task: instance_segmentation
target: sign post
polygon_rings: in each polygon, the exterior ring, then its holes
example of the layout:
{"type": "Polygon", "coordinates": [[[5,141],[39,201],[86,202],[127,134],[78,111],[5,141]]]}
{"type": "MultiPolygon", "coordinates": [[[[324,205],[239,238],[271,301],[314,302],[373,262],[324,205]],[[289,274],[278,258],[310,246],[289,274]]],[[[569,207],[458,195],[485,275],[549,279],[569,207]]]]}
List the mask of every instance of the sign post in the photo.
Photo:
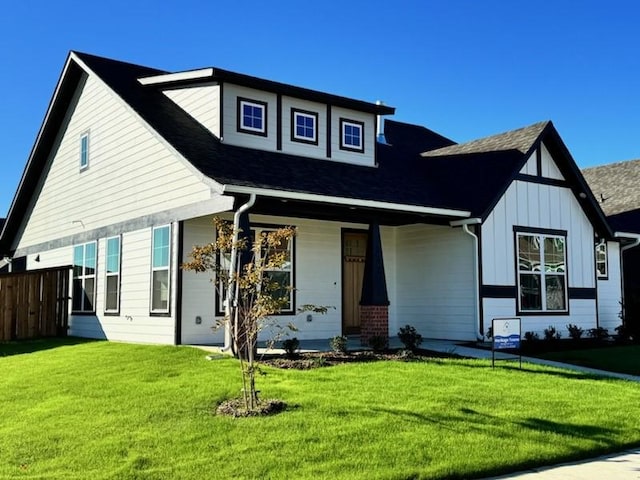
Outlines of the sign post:
{"type": "Polygon", "coordinates": [[[521,369],[522,363],[522,358],[520,349],[521,339],[521,318],[494,318],[492,321],[492,367],[495,367],[495,354],[496,350],[517,350],[521,369]]]}

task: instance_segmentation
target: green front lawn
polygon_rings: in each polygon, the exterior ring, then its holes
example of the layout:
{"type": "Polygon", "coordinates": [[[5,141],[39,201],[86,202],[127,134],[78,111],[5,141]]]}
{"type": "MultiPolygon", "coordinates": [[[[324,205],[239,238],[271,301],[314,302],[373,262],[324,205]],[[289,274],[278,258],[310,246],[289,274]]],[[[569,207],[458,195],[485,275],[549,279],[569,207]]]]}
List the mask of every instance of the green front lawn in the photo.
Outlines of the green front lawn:
{"type": "Polygon", "coordinates": [[[93,479],[364,478],[476,478],[620,450],[640,443],[640,384],[590,377],[578,373],[524,364],[522,372],[507,362],[492,370],[487,360],[438,360],[408,363],[388,361],[343,365],[306,371],[265,369],[267,375],[258,379],[263,396],[280,398],[291,404],[288,410],[273,417],[234,419],[211,415],[214,404],[239,392],[238,366],[234,359],[206,360],[203,351],[186,347],[167,347],[90,342],[0,356],[0,395],[2,411],[0,426],[0,478],[93,479]]]}
{"type": "Polygon", "coordinates": [[[628,346],[623,346],[600,348],[576,350],[571,350],[551,352],[537,355],[538,357],[560,362],[564,362],[587,367],[639,376],[640,374],[640,346],[636,345],[630,345],[628,346]]]}

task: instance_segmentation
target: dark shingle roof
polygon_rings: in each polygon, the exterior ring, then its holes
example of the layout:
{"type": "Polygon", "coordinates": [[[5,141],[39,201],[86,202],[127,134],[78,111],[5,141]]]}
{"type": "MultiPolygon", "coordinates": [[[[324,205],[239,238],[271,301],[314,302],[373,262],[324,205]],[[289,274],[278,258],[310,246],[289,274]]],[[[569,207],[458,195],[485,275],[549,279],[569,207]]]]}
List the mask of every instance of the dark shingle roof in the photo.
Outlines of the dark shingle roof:
{"type": "Polygon", "coordinates": [[[605,214],[609,216],[633,210],[640,209],[640,160],[630,160],[584,169],[582,172],[589,185],[605,214]]]}

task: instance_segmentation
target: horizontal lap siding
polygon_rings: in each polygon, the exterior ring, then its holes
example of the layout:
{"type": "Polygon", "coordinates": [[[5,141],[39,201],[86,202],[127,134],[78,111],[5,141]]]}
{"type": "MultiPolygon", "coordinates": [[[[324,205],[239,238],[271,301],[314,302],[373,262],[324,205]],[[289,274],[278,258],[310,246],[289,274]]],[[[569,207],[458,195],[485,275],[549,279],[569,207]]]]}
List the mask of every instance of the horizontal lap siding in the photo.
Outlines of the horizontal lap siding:
{"type": "Polygon", "coordinates": [[[220,136],[219,125],[219,107],[220,101],[219,97],[220,87],[217,85],[208,85],[204,86],[198,86],[166,90],[163,93],[199,122],[213,134],[218,137],[220,136]]]}
{"type": "Polygon", "coordinates": [[[96,79],[90,76],[80,89],[56,144],[50,155],[46,182],[37,197],[31,213],[15,247],[22,248],[134,218],[205,200],[211,197],[210,188],[161,141],[151,132],[109,91],[96,79]],[[79,162],[80,134],[90,131],[89,168],[80,173],[79,162]]]}
{"type": "Polygon", "coordinates": [[[412,325],[425,337],[468,340],[475,339],[475,293],[472,238],[461,230],[447,227],[423,226],[399,227],[397,234],[397,326],[412,325]]]}
{"type": "Polygon", "coordinates": [[[623,322],[620,317],[621,309],[622,291],[620,261],[620,245],[616,242],[607,242],[607,257],[608,279],[604,280],[598,279],[598,301],[599,323],[601,327],[608,329],[611,334],[615,333],[614,329],[623,322]]]}

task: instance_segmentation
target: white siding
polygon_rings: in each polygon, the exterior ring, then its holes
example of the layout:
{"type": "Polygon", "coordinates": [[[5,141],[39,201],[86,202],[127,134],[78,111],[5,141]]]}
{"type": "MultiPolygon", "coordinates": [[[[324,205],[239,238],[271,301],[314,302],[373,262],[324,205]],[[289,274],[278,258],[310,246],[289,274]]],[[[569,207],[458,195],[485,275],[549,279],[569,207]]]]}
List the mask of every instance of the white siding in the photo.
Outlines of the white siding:
{"type": "Polygon", "coordinates": [[[237,145],[258,149],[275,151],[277,146],[277,98],[276,94],[258,90],[225,83],[223,89],[223,117],[222,121],[223,127],[222,133],[223,141],[228,144],[237,145]],[[258,135],[249,133],[239,132],[237,128],[238,114],[237,107],[238,97],[267,103],[267,136],[258,135]]]}
{"type": "Polygon", "coordinates": [[[397,235],[397,319],[396,328],[408,324],[413,325],[424,337],[465,340],[474,340],[476,291],[474,279],[474,245],[471,237],[460,229],[432,226],[408,226],[398,228],[397,235]]]}
{"type": "Polygon", "coordinates": [[[615,334],[615,327],[619,326],[622,322],[619,316],[621,311],[622,291],[620,261],[620,245],[616,242],[607,242],[607,257],[608,279],[597,279],[598,291],[598,303],[599,325],[604,328],[608,329],[610,334],[615,334]]]}
{"type": "Polygon", "coordinates": [[[135,218],[202,201],[211,198],[211,189],[192,168],[186,165],[153,133],[141,124],[136,116],[127,108],[99,81],[90,76],[79,88],[79,92],[54,147],[45,170],[46,182],[37,195],[30,214],[25,215],[27,222],[13,247],[22,248],[135,218]],[[80,134],[90,130],[90,152],[89,167],[81,172],[79,166],[80,134]]]}
{"type": "Polygon", "coordinates": [[[326,159],[327,155],[327,106],[319,103],[311,102],[284,96],[282,99],[282,148],[284,152],[304,156],[326,159]],[[292,136],[291,112],[292,108],[316,113],[318,114],[317,129],[317,133],[318,145],[309,144],[291,140],[292,136]]]}
{"type": "Polygon", "coordinates": [[[375,115],[345,109],[338,107],[333,107],[331,113],[332,118],[331,123],[331,158],[334,160],[361,165],[373,166],[375,161],[375,115]],[[340,118],[364,122],[364,153],[353,152],[340,149],[341,134],[340,129],[340,118]]]}
{"type": "MultiPolygon", "coordinates": [[[[514,181],[482,226],[482,285],[516,287],[516,278],[514,226],[567,231],[567,267],[569,288],[595,288],[594,229],[577,200],[569,188],[519,181],[514,181]]],[[[523,316],[523,330],[540,331],[552,324],[566,335],[565,324],[572,323],[587,328],[595,328],[596,316],[596,300],[575,300],[569,300],[569,315],[551,316],[523,316]]],[[[483,322],[485,330],[490,326],[492,318],[516,315],[516,303],[514,299],[488,299],[483,299],[483,322]]]]}
{"type": "Polygon", "coordinates": [[[538,175],[537,166],[536,151],[534,151],[527,161],[523,167],[520,172],[522,174],[535,176],[538,175]]]}
{"type": "Polygon", "coordinates": [[[220,130],[219,125],[220,113],[219,109],[220,103],[220,87],[217,85],[201,85],[191,87],[166,90],[163,93],[204,126],[212,133],[219,138],[220,130]]]}
{"type": "Polygon", "coordinates": [[[546,147],[541,143],[541,158],[542,162],[541,163],[542,169],[541,176],[558,180],[564,180],[564,178],[546,147]]]}

